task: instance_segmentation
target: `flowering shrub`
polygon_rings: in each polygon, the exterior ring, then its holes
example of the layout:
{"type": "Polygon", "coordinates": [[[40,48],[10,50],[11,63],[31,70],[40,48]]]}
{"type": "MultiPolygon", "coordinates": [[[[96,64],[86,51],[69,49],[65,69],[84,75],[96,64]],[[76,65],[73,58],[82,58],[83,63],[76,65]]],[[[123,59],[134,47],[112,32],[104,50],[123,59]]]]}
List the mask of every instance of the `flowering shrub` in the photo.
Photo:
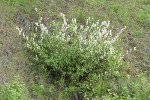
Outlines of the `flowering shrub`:
{"type": "MultiPolygon", "coordinates": [[[[65,100],[64,97],[68,97],[67,100],[73,96],[76,98],[92,98],[95,96],[100,96],[105,95],[97,92],[97,83],[101,80],[100,84],[102,83],[107,84],[109,80],[119,77],[120,73],[119,68],[123,65],[121,52],[117,50],[114,46],[117,41],[119,36],[125,28],[121,29],[121,31],[117,34],[112,34],[112,32],[109,28],[110,22],[105,21],[101,23],[99,21],[95,22],[92,21],[92,18],[88,18],[85,25],[81,25],[77,22],[75,18],[70,21],[66,19],[65,15],[61,13],[62,18],[63,18],[62,22],[51,21],[50,26],[53,29],[49,30],[45,25],[41,23],[42,18],[37,22],[35,24],[35,31],[29,36],[25,36],[23,32],[24,39],[27,39],[25,45],[27,49],[33,56],[33,66],[46,70],[49,76],[48,77],[52,80],[51,83],[55,85],[59,83],[59,91],[63,91],[61,95],[57,97],[65,100]]],[[[109,86],[104,89],[99,89],[105,93],[106,90],[109,86]]],[[[22,33],[22,29],[17,28],[20,34],[22,33]]]]}

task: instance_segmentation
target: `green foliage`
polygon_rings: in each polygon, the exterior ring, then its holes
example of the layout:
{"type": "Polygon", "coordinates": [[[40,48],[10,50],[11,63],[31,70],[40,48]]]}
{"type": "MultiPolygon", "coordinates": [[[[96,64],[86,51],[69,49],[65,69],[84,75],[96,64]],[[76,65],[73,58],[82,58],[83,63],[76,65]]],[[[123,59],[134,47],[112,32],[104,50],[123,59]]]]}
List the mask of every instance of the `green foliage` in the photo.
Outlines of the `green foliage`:
{"type": "Polygon", "coordinates": [[[29,97],[27,89],[25,86],[25,85],[21,80],[19,76],[16,76],[14,80],[10,83],[8,83],[4,86],[1,86],[0,100],[27,100],[29,97]]]}
{"type": "Polygon", "coordinates": [[[84,24],[86,21],[86,15],[82,8],[78,8],[76,13],[76,17],[78,22],[84,24]]]}
{"type": "Polygon", "coordinates": [[[30,94],[34,97],[36,98],[34,99],[40,99],[45,100],[49,99],[49,98],[53,100],[54,99],[56,94],[55,95],[55,91],[53,85],[47,86],[40,84],[34,84],[30,87],[32,92],[31,93],[33,94],[30,94]]]}
{"type": "Polygon", "coordinates": [[[116,3],[112,3],[111,5],[107,7],[107,10],[111,12],[117,13],[120,8],[120,5],[116,3]]]}
{"type": "Polygon", "coordinates": [[[137,75],[135,80],[134,83],[130,83],[134,85],[132,87],[132,92],[134,93],[133,96],[134,94],[137,99],[138,97],[138,100],[149,100],[150,98],[150,84],[148,80],[149,79],[146,79],[145,75],[146,76],[145,73],[142,73],[137,75]]]}
{"type": "Polygon", "coordinates": [[[119,8],[117,15],[118,15],[118,19],[122,24],[127,25],[128,25],[130,19],[129,14],[129,13],[128,9],[121,8],[120,10],[119,8]]]}
{"type": "Polygon", "coordinates": [[[32,87],[32,91],[34,95],[39,96],[43,93],[44,89],[44,86],[42,85],[38,85],[34,84],[32,87]]]}
{"type": "Polygon", "coordinates": [[[150,1],[148,0],[138,0],[141,2],[146,5],[149,5],[150,3],[150,1]]]}
{"type": "Polygon", "coordinates": [[[93,5],[98,5],[103,4],[107,1],[105,0],[87,0],[87,2],[93,5]]]}
{"type": "Polygon", "coordinates": [[[24,0],[4,0],[2,1],[8,5],[13,6],[15,6],[19,4],[24,4],[24,0]]]}
{"type": "Polygon", "coordinates": [[[30,3],[34,0],[2,0],[2,2],[3,2],[10,6],[16,6],[20,5],[21,6],[27,3],[30,3]]]}
{"type": "MultiPolygon", "coordinates": [[[[36,23],[37,27],[41,29],[41,32],[34,33],[30,36],[23,37],[27,40],[26,44],[27,50],[34,56],[33,62],[33,66],[42,69],[44,68],[49,75],[48,77],[52,79],[54,85],[59,85],[60,96],[59,94],[58,97],[60,100],[68,99],[72,97],[75,94],[83,98],[92,98],[96,96],[99,96],[105,95],[105,91],[109,87],[104,85],[110,79],[119,77],[120,71],[120,66],[122,66],[122,57],[120,52],[113,46],[116,42],[118,37],[122,32],[122,29],[114,38],[109,28],[109,22],[105,21],[101,23],[98,21],[93,23],[91,18],[87,19],[85,26],[79,25],[76,20],[77,19],[73,19],[70,22],[66,19],[64,14],[60,14],[63,18],[63,24],[56,23],[54,20],[51,24],[51,27],[53,27],[53,31],[50,33],[48,33],[47,27],[40,23],[36,23]],[[97,82],[101,79],[100,85],[101,84],[100,90],[103,91],[100,95],[96,95],[98,94],[94,91],[97,91],[97,82]],[[103,85],[101,82],[104,82],[103,85]]],[[[39,89],[38,87],[33,89],[39,89]]],[[[42,93],[37,93],[40,94],[42,93]]]]}
{"type": "Polygon", "coordinates": [[[139,37],[143,34],[142,33],[141,31],[135,31],[133,35],[137,36],[135,37],[139,37]]]}
{"type": "Polygon", "coordinates": [[[1,84],[0,87],[0,100],[5,100],[7,96],[6,96],[4,88],[1,84]]]}
{"type": "Polygon", "coordinates": [[[145,26],[148,26],[149,28],[150,24],[150,14],[149,14],[146,12],[142,11],[138,13],[140,14],[137,15],[137,21],[145,26]]]}

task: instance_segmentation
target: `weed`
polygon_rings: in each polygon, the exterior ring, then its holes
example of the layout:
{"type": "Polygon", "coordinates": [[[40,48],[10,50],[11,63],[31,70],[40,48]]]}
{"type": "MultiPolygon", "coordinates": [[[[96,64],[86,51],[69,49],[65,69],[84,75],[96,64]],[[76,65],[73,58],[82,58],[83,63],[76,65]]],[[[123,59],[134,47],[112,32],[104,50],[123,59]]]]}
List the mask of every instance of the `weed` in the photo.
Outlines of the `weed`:
{"type": "Polygon", "coordinates": [[[120,8],[120,5],[115,3],[112,3],[111,5],[107,7],[107,10],[111,12],[111,13],[115,12],[113,13],[117,13],[120,8]]]}
{"type": "Polygon", "coordinates": [[[1,100],[27,100],[29,97],[28,92],[25,86],[25,85],[21,80],[19,76],[16,76],[14,80],[10,83],[9,83],[2,87],[2,88],[0,92],[1,92],[0,95],[1,100]]]}
{"type": "Polygon", "coordinates": [[[149,14],[145,13],[147,12],[142,11],[138,13],[140,14],[137,15],[137,22],[140,22],[138,23],[145,25],[143,26],[148,26],[149,28],[149,21],[150,17],[149,14]]]}
{"type": "Polygon", "coordinates": [[[77,21],[80,23],[85,24],[86,20],[86,15],[82,8],[78,8],[76,14],[77,21]]]}

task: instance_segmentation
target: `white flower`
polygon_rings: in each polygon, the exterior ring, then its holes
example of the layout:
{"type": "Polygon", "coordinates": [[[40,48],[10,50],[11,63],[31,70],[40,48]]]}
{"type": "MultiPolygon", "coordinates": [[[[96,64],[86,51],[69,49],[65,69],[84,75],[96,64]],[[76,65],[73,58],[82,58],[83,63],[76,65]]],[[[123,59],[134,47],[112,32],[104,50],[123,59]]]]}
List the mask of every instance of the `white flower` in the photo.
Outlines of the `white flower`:
{"type": "Polygon", "coordinates": [[[20,36],[23,30],[23,28],[18,28],[20,27],[16,26],[17,31],[18,30],[20,36]]]}
{"type": "Polygon", "coordinates": [[[18,26],[16,26],[16,29],[19,31],[20,30],[18,26]]]}
{"type": "Polygon", "coordinates": [[[37,46],[37,49],[40,49],[40,46],[37,46]]]}
{"type": "Polygon", "coordinates": [[[107,23],[108,22],[104,21],[101,23],[101,26],[105,26],[107,23]]]}
{"type": "Polygon", "coordinates": [[[69,35],[67,37],[67,41],[71,41],[69,40],[71,39],[69,35]]]}
{"type": "Polygon", "coordinates": [[[135,52],[136,48],[135,46],[133,50],[134,50],[135,52]]]}
{"type": "Polygon", "coordinates": [[[83,25],[80,25],[80,29],[83,29],[83,25]]]}
{"type": "Polygon", "coordinates": [[[77,26],[75,26],[74,28],[73,26],[73,30],[76,34],[77,32],[77,26]]]}
{"type": "Polygon", "coordinates": [[[40,27],[43,35],[44,33],[47,34],[48,33],[48,29],[47,28],[44,24],[40,24],[40,27]]]}
{"type": "Polygon", "coordinates": [[[27,36],[26,37],[27,42],[29,40],[27,36]]]}
{"type": "Polygon", "coordinates": [[[38,21],[37,23],[36,21],[35,24],[38,28],[39,24],[38,21]]]}
{"type": "Polygon", "coordinates": [[[35,27],[35,31],[37,31],[37,27],[35,27]]]}
{"type": "Polygon", "coordinates": [[[63,16],[64,15],[61,11],[60,15],[63,16]]]}
{"type": "Polygon", "coordinates": [[[37,12],[37,8],[35,8],[36,13],[37,12]]]}
{"type": "Polygon", "coordinates": [[[129,51],[132,52],[132,48],[131,47],[129,51]]]}
{"type": "Polygon", "coordinates": [[[76,24],[76,18],[74,18],[73,20],[72,18],[72,23],[76,24]]]}
{"type": "Polygon", "coordinates": [[[127,50],[126,53],[126,55],[130,52],[127,50]]]}
{"type": "Polygon", "coordinates": [[[86,21],[86,24],[87,26],[92,18],[90,16],[86,21]]]}
{"type": "Polygon", "coordinates": [[[48,34],[48,30],[46,26],[45,34],[48,34]]]}
{"type": "Polygon", "coordinates": [[[24,31],[22,34],[24,39],[25,37],[26,39],[24,31]]]}
{"type": "Polygon", "coordinates": [[[27,42],[26,47],[29,48],[30,48],[30,46],[27,42]]]}

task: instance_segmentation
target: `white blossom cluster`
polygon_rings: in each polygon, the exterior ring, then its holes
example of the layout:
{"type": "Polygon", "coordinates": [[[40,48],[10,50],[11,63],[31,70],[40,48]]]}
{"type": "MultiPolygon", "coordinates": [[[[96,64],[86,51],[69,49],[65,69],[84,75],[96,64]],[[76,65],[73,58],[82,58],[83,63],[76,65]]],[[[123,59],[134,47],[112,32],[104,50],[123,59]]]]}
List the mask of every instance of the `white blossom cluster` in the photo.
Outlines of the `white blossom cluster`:
{"type": "MultiPolygon", "coordinates": [[[[62,15],[63,23],[59,26],[58,22],[52,21],[53,22],[49,25],[52,26],[55,31],[49,32],[48,33],[48,29],[42,22],[42,16],[39,21],[40,22],[35,22],[35,29],[37,32],[39,28],[41,31],[40,37],[40,41],[37,41],[36,39],[37,35],[35,32],[30,38],[26,36],[23,37],[28,41],[29,39],[30,41],[31,42],[27,42],[26,45],[28,48],[39,49],[40,49],[40,45],[42,44],[42,39],[43,41],[44,36],[49,35],[55,37],[61,41],[68,42],[74,40],[72,39],[77,39],[72,42],[77,42],[81,51],[86,50],[90,51],[91,55],[95,52],[103,53],[101,58],[103,58],[109,54],[110,55],[112,55],[115,51],[113,45],[117,40],[119,36],[126,27],[121,29],[115,36],[112,33],[111,29],[109,29],[110,21],[106,21],[100,22],[98,19],[98,21],[94,23],[90,20],[93,18],[88,18],[85,25],[79,25],[77,22],[76,18],[74,18],[69,22],[68,20],[63,13],[60,13],[61,17],[62,15]]],[[[19,32],[20,35],[22,33],[22,29],[19,29],[17,26],[16,28],[19,32]]],[[[36,8],[35,10],[37,10],[36,8]]]]}
{"type": "Polygon", "coordinates": [[[37,30],[39,26],[40,29],[42,34],[48,34],[48,29],[42,22],[42,18],[43,20],[42,16],[39,21],[40,22],[35,22],[35,30],[37,31],[39,30],[37,30]]]}
{"type": "Polygon", "coordinates": [[[103,59],[109,52],[109,54],[113,54],[115,52],[114,49],[113,45],[117,40],[119,36],[126,27],[126,26],[119,31],[114,37],[112,34],[112,32],[110,28],[109,30],[110,21],[104,21],[100,23],[100,21],[94,22],[96,23],[91,23],[91,18],[88,18],[85,25],[78,25],[76,19],[77,18],[72,19],[71,23],[70,21],[69,23],[68,20],[62,12],[61,15],[63,19],[63,23],[61,29],[62,30],[58,29],[59,31],[59,35],[56,36],[61,40],[68,42],[73,38],[77,38],[77,42],[78,41],[80,42],[78,43],[81,51],[86,49],[90,50],[91,54],[95,51],[101,52],[104,53],[102,57],[103,59]],[[107,49],[110,50],[106,52],[103,50],[107,49]],[[68,34],[69,31],[70,33],[70,29],[72,33],[68,34]],[[98,50],[95,50],[95,48],[98,48],[98,50]]]}
{"type": "MultiPolygon", "coordinates": [[[[35,24],[34,29],[36,32],[35,32],[29,35],[25,35],[24,30],[23,32],[23,28],[19,28],[17,25],[16,28],[18,31],[20,36],[24,37],[22,38],[26,40],[26,47],[32,49],[40,49],[40,46],[44,37],[45,34],[48,34],[48,29],[42,22],[43,18],[41,17],[38,22],[36,22],[35,21],[34,26],[35,24]],[[39,38],[40,42],[39,40],[38,42],[36,38],[38,37],[38,34],[36,33],[37,32],[40,31],[40,40],[39,38]]],[[[36,13],[37,12],[37,8],[35,8],[36,13]]]]}

